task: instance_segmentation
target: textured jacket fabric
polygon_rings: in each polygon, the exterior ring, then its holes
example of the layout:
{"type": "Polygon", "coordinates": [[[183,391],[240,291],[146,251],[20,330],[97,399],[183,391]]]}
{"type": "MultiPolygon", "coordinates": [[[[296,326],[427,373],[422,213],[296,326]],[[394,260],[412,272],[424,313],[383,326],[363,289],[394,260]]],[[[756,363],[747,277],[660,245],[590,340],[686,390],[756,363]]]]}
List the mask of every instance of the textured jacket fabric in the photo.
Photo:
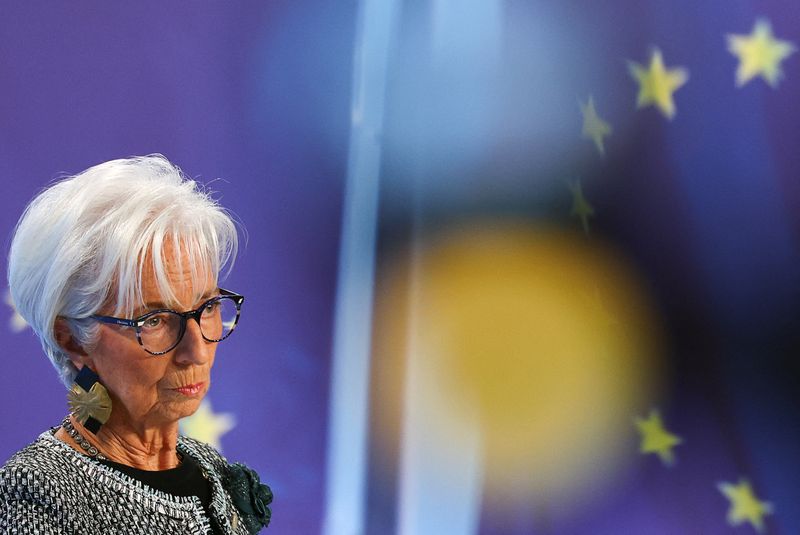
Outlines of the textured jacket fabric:
{"type": "Polygon", "coordinates": [[[201,468],[211,487],[210,519],[206,515],[198,498],[174,496],[151,488],[140,482],[75,450],[55,437],[52,430],[44,433],[33,443],[16,453],[0,471],[0,534],[104,534],[203,535],[210,534],[212,522],[219,533],[241,535],[248,533],[221,481],[228,463],[215,449],[201,442],[180,436],[177,445],[179,453],[191,456],[201,468]]]}

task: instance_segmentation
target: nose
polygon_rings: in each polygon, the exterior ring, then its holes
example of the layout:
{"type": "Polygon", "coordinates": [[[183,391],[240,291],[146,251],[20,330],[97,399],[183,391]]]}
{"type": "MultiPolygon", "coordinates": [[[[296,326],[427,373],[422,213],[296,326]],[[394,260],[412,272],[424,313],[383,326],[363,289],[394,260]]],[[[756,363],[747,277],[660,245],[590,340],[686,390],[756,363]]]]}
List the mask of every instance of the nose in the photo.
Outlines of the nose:
{"type": "Polygon", "coordinates": [[[189,364],[202,365],[208,362],[213,357],[216,344],[205,340],[202,335],[199,324],[191,318],[186,322],[186,329],[180,342],[176,347],[174,351],[174,358],[177,363],[187,365],[189,364]]]}

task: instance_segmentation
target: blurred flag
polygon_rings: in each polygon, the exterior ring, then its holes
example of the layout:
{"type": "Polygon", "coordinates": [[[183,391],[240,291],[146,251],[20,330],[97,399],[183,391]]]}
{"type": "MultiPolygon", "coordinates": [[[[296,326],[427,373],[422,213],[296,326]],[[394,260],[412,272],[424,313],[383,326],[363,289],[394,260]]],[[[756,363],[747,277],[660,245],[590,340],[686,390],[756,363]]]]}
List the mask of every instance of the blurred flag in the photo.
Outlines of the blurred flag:
{"type": "Polygon", "coordinates": [[[798,470],[797,392],[788,376],[796,378],[797,234],[798,170],[800,67],[795,57],[800,14],[789,2],[771,4],[767,13],[754,13],[745,5],[612,2],[599,5],[443,1],[403,7],[389,61],[381,143],[375,278],[369,374],[364,533],[414,535],[647,533],[654,534],[792,533],[800,529],[800,485],[785,475],[798,470]]]}

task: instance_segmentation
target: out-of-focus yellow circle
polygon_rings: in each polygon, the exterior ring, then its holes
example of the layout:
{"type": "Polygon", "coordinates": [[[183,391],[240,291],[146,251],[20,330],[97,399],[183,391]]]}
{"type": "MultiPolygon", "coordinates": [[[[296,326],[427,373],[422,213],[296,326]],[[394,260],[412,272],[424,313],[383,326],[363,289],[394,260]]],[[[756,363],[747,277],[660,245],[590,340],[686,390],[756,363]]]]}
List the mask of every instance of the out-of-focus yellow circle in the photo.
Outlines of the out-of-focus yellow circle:
{"type": "MultiPolygon", "coordinates": [[[[433,448],[457,448],[464,430],[479,429],[485,482],[489,489],[552,498],[581,494],[581,487],[596,486],[616,470],[629,445],[633,416],[649,405],[657,387],[659,348],[656,317],[637,276],[614,253],[580,236],[516,224],[481,224],[455,229],[437,236],[399,263],[406,265],[384,281],[380,290],[378,319],[395,325],[377,325],[377,335],[390,336],[392,343],[378,342],[377,347],[403,348],[399,363],[384,379],[400,376],[411,358],[425,378],[414,392],[396,385],[387,389],[397,396],[416,395],[426,403],[425,426],[433,448]]],[[[402,398],[392,411],[402,419],[402,398]]]]}

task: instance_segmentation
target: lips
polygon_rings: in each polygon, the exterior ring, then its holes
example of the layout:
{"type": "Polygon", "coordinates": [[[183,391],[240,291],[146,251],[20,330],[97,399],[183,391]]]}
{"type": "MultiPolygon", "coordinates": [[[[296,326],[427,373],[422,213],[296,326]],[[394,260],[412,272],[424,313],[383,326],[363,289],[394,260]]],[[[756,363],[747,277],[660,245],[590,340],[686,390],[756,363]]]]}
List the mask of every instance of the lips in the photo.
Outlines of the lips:
{"type": "Polygon", "coordinates": [[[186,396],[195,396],[202,392],[202,390],[204,385],[203,381],[199,383],[191,384],[172,389],[177,392],[186,396]]]}

